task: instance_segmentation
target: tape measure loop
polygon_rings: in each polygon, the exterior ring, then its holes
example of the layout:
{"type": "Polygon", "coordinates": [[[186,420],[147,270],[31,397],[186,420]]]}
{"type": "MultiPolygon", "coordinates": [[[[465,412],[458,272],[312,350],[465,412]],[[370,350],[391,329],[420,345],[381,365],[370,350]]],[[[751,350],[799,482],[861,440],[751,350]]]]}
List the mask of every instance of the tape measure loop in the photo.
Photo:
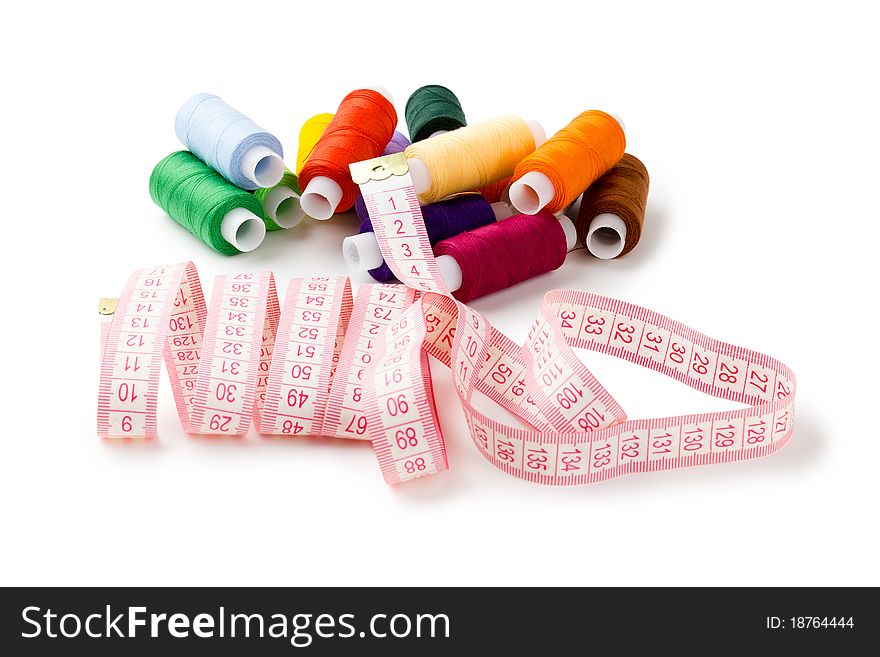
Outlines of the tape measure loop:
{"type": "Polygon", "coordinates": [[[547,293],[525,341],[519,345],[494,328],[484,316],[451,296],[431,251],[418,201],[406,170],[378,180],[365,180],[360,188],[385,260],[403,284],[360,285],[354,298],[349,279],[327,277],[293,278],[281,309],[271,272],[236,274],[216,278],[209,312],[192,262],[140,270],[129,279],[115,311],[103,325],[97,432],[105,438],[153,438],[156,434],[157,397],[161,360],[165,359],[182,424],[188,432],[243,436],[254,425],[268,435],[320,435],[372,441],[384,478],[391,485],[447,469],[446,447],[437,417],[428,355],[449,367],[471,436],[482,456],[502,471],[530,481],[553,485],[593,484],[619,475],[762,457],[783,447],[792,436],[796,381],[791,369],[774,358],[708,337],[677,321],[633,304],[581,291],[553,290],[547,293]],[[628,421],[623,410],[574,353],[573,346],[594,350],[644,366],[710,395],[746,405],[740,410],[628,421]],[[494,419],[478,409],[477,392],[513,414],[515,421],[494,419]]]}

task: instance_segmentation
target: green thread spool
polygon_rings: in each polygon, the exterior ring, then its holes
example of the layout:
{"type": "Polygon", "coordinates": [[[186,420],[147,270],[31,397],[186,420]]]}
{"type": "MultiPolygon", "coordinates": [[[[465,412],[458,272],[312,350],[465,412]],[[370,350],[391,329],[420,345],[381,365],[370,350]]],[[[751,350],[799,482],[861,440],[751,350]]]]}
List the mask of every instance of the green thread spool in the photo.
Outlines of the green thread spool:
{"type": "Polygon", "coordinates": [[[405,118],[410,136],[413,142],[424,140],[438,132],[448,132],[467,125],[462,107],[458,99],[452,91],[440,85],[427,85],[418,89],[409,97],[405,109],[405,118]]]}
{"type": "Polygon", "coordinates": [[[253,250],[262,242],[266,231],[262,205],[256,197],[229,182],[220,174],[188,151],[178,151],[167,156],[156,165],[150,177],[150,194],[155,203],[164,210],[166,214],[203,242],[221,254],[232,255],[253,250]]]}
{"type": "Polygon", "coordinates": [[[301,222],[305,215],[300,204],[301,192],[296,174],[285,168],[281,181],[273,187],[256,189],[253,194],[262,203],[267,230],[272,231],[293,228],[301,222]]]}

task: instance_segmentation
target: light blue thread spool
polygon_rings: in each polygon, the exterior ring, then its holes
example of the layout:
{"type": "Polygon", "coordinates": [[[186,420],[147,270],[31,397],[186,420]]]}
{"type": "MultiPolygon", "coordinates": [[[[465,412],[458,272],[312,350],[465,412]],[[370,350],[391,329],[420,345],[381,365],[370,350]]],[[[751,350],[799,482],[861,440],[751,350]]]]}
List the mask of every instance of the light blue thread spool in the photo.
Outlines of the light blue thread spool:
{"type": "Polygon", "coordinates": [[[235,185],[246,190],[272,187],[280,181],[284,173],[283,150],[279,140],[258,126],[250,119],[232,108],[216,95],[204,93],[195,95],[184,103],[178,112],[175,121],[175,130],[179,139],[189,150],[235,185]]]}

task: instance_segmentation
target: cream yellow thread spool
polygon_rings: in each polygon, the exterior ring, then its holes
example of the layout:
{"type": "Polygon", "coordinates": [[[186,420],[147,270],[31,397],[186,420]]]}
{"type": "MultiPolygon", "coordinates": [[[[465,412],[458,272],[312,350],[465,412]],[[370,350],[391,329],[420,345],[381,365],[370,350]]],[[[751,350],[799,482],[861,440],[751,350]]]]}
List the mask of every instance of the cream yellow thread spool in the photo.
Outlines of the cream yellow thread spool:
{"type": "Polygon", "coordinates": [[[425,204],[433,203],[456,193],[477,189],[512,174],[518,163],[546,140],[546,135],[540,124],[534,121],[525,121],[513,115],[508,115],[468,126],[412,144],[405,151],[413,184],[421,202],[425,204]]]}

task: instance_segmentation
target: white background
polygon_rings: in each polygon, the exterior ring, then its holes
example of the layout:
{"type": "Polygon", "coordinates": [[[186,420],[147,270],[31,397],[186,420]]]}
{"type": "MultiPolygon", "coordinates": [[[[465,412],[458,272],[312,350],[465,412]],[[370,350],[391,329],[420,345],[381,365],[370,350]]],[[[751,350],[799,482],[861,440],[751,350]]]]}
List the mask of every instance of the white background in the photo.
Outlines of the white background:
{"type": "MultiPolygon", "coordinates": [[[[878,459],[877,180],[876,20],[861,3],[737,3],[726,9],[667,3],[483,2],[212,3],[16,3],[5,10],[2,30],[3,196],[3,424],[0,468],[0,584],[286,584],[880,584],[877,550],[878,459]],[[113,446],[95,438],[98,296],[116,296],[134,268],[193,259],[205,282],[224,272],[271,267],[281,284],[294,275],[346,273],[339,246],[357,225],[350,216],[269,236],[257,251],[230,259],[215,254],[169,220],[149,199],[147,181],[154,163],[179,146],[172,129],[176,109],[193,92],[213,91],[281,138],[292,165],[300,125],[314,113],[333,111],[347,90],[377,84],[392,90],[401,119],[407,95],[423,83],[443,83],[458,93],[470,122],[510,112],[541,121],[550,134],[584,108],[619,112],[627,124],[628,150],[644,160],[651,174],[650,205],[642,244],[622,261],[602,262],[575,251],[560,270],[473,304],[507,334],[521,340],[544,292],[552,288],[588,289],[648,306],[720,338],[773,354],[799,375],[797,430],[788,447],[763,461],[630,476],[582,489],[552,489],[521,482],[490,467],[471,444],[447,372],[435,369],[438,401],[452,468],[446,473],[391,489],[384,484],[370,445],[320,439],[220,441],[184,436],[166,383],[161,390],[158,444],[145,447],[113,446]]],[[[637,367],[589,354],[584,357],[633,418],[726,408],[722,404],[637,367]]]]}

